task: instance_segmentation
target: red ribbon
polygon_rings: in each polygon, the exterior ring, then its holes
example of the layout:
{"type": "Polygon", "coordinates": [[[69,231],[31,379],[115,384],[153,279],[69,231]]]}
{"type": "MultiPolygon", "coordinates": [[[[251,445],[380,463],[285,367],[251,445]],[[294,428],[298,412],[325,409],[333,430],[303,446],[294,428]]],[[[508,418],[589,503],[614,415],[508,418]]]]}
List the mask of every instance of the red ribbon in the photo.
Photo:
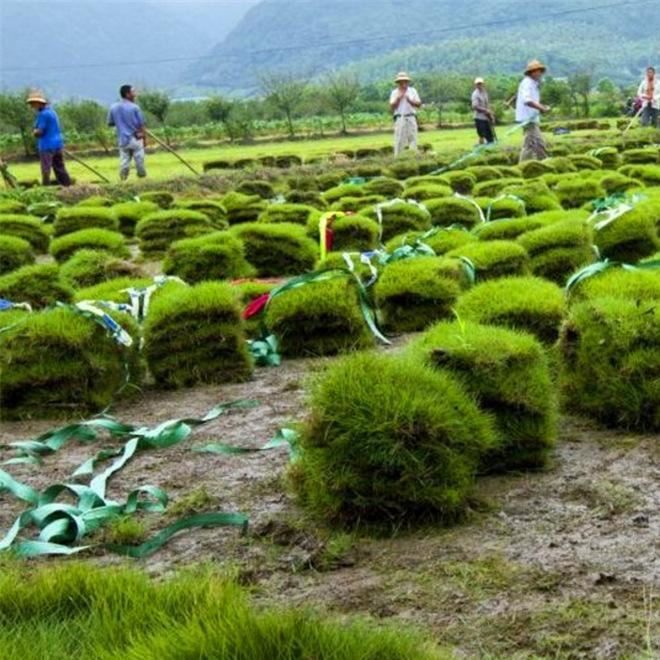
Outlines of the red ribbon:
{"type": "Polygon", "coordinates": [[[270,293],[265,293],[258,297],[253,300],[247,305],[242,314],[243,319],[246,320],[260,313],[264,308],[268,302],[270,297],[270,293]]]}

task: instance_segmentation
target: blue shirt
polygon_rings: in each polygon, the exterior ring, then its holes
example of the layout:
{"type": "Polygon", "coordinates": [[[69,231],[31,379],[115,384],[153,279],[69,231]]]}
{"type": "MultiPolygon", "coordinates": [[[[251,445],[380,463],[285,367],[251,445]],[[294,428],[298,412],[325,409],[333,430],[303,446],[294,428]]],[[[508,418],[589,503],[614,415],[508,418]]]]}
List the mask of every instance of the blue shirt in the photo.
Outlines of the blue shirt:
{"type": "Polygon", "coordinates": [[[125,99],[112,105],[109,111],[108,118],[108,125],[116,128],[117,138],[120,147],[128,145],[132,139],[136,137],[136,133],[145,126],[144,115],[138,105],[125,99]]]}
{"type": "Polygon", "coordinates": [[[41,134],[38,138],[38,151],[43,152],[62,149],[64,145],[63,139],[57,114],[50,106],[46,106],[37,113],[34,128],[40,130],[41,134]]]}

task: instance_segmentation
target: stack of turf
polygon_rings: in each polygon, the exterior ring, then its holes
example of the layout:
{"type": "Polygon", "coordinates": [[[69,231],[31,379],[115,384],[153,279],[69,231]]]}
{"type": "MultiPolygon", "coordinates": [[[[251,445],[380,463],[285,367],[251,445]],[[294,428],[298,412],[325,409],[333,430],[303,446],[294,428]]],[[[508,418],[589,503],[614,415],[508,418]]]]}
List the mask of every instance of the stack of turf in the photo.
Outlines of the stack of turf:
{"type": "MultiPolygon", "coordinates": [[[[431,221],[430,214],[425,208],[411,202],[407,202],[402,200],[394,200],[386,205],[380,205],[382,222],[380,230],[381,232],[381,240],[386,241],[395,236],[407,231],[426,230],[431,227],[431,221]]],[[[363,210],[362,214],[374,219],[378,219],[378,212],[375,208],[368,210],[363,210]]]]}
{"type": "Polygon", "coordinates": [[[615,147],[603,147],[591,151],[590,155],[598,158],[601,162],[604,169],[616,169],[621,163],[621,157],[618,151],[615,147]]]}
{"type": "Polygon", "coordinates": [[[231,279],[254,276],[254,269],[247,261],[245,257],[245,248],[242,242],[229,231],[207,234],[196,238],[186,239],[174,242],[169,248],[163,264],[163,272],[169,275],[175,275],[192,284],[207,280],[231,279]]]}
{"type": "Polygon", "coordinates": [[[271,199],[275,197],[275,191],[273,187],[269,182],[261,180],[247,180],[240,183],[236,188],[237,192],[247,195],[256,195],[264,199],[271,199]]]}
{"type": "Polygon", "coordinates": [[[387,170],[387,176],[389,176],[399,180],[403,180],[408,179],[420,173],[420,168],[419,163],[415,160],[400,159],[390,164],[387,170]]]}
{"type": "Polygon", "coordinates": [[[529,179],[540,177],[546,174],[555,173],[554,169],[544,161],[529,160],[524,162],[519,165],[519,168],[524,179],[529,179]]]}
{"type": "Polygon", "coordinates": [[[139,199],[143,202],[152,202],[162,209],[167,209],[171,207],[174,202],[174,195],[168,191],[162,191],[154,190],[141,193],[139,199]]]}
{"type": "Polygon", "coordinates": [[[288,356],[316,356],[329,355],[372,346],[375,341],[361,312],[355,280],[347,274],[336,279],[311,283],[275,296],[270,300],[266,312],[266,327],[278,338],[281,352],[288,356]]]}
{"type": "Polygon", "coordinates": [[[219,202],[208,199],[179,199],[174,203],[174,208],[197,211],[207,216],[214,228],[219,229],[226,229],[228,225],[227,209],[219,202]]]}
{"type": "Polygon", "coordinates": [[[464,257],[470,260],[475,268],[477,281],[497,278],[509,275],[521,275],[529,272],[529,256],[524,248],[516,242],[503,240],[491,240],[489,241],[479,241],[467,243],[446,253],[447,257],[464,257]]]}
{"type": "Polygon", "coordinates": [[[634,188],[638,188],[642,186],[640,182],[619,172],[609,172],[600,179],[600,183],[608,194],[624,192],[634,188]]]}
{"type": "Polygon", "coordinates": [[[239,306],[232,286],[224,283],[207,282],[191,287],[176,287],[153,300],[144,327],[144,353],[150,370],[159,385],[173,388],[205,383],[242,382],[248,379],[252,371],[252,364],[248,351],[239,306]]]}
{"type": "Polygon", "coordinates": [[[327,191],[334,187],[339,185],[349,174],[345,171],[330,171],[332,172],[327,172],[317,175],[315,180],[318,187],[321,191],[327,191]]]}
{"type": "Polygon", "coordinates": [[[565,173],[576,172],[578,169],[573,161],[569,158],[565,156],[555,156],[545,160],[544,164],[551,167],[554,172],[561,173],[565,173]]]}
{"type": "Polygon", "coordinates": [[[522,186],[524,184],[524,180],[519,177],[507,177],[493,180],[488,180],[477,183],[473,191],[474,197],[492,197],[499,196],[506,187],[522,186]]]}
{"type": "MultiPolygon", "coordinates": [[[[368,251],[374,249],[378,246],[379,238],[379,227],[376,221],[368,217],[359,214],[353,215],[340,216],[334,219],[330,225],[333,237],[332,242],[332,249],[338,251],[368,251]]],[[[315,235],[318,236],[318,221],[316,224],[317,229],[315,235]]]]}
{"type": "Polygon", "coordinates": [[[249,263],[255,267],[259,277],[268,277],[288,275],[297,275],[313,268],[318,252],[316,242],[307,236],[305,227],[290,223],[269,224],[265,223],[244,223],[231,228],[230,232],[244,243],[246,257],[249,263]]]}
{"type": "Polygon", "coordinates": [[[418,183],[406,187],[403,193],[403,197],[407,199],[413,199],[417,201],[423,201],[436,198],[448,197],[453,194],[452,189],[447,185],[440,183],[418,183]]]}
{"type": "MultiPolygon", "coordinates": [[[[153,283],[152,278],[119,277],[91,286],[75,291],[74,302],[91,301],[103,301],[128,304],[130,303],[130,297],[127,290],[131,288],[140,289],[147,287],[153,283]]],[[[156,293],[161,293],[159,289],[156,293]]],[[[168,283],[167,287],[172,286],[168,283]]]]}
{"type": "Polygon", "coordinates": [[[515,185],[504,187],[503,194],[510,194],[522,200],[528,215],[555,210],[560,210],[562,207],[555,195],[550,190],[546,183],[540,179],[528,181],[523,185],[515,185]]]}
{"type": "Polygon", "coordinates": [[[135,339],[131,348],[118,344],[100,324],[69,309],[59,308],[28,314],[15,326],[0,334],[0,414],[4,419],[58,417],[97,413],[108,406],[122,389],[123,395],[136,389],[132,387],[123,387],[126,383],[138,385],[140,379],[138,330],[131,318],[124,314],[112,313],[113,318],[135,339]]]}
{"type": "Polygon", "coordinates": [[[485,241],[498,240],[514,240],[518,237],[526,232],[535,230],[561,220],[565,217],[567,211],[551,211],[518,218],[505,219],[495,222],[483,223],[477,226],[473,231],[479,240],[485,241]]]}
{"type": "Polygon", "coordinates": [[[130,253],[125,243],[124,236],[118,232],[97,228],[75,231],[53,239],[50,246],[50,254],[60,263],[66,261],[79,250],[86,249],[101,251],[123,258],[129,257],[130,253]]]}
{"type": "Polygon", "coordinates": [[[291,466],[291,481],[303,505],[324,520],[353,527],[364,523],[389,528],[426,520],[453,521],[463,512],[472,488],[477,467],[482,456],[495,442],[491,420],[479,410],[459,383],[448,374],[436,371],[413,360],[367,353],[347,357],[333,364],[316,382],[310,398],[310,414],[303,427],[300,442],[300,458],[291,466]]]}
{"type": "Polygon", "coordinates": [[[597,217],[594,226],[594,241],[603,257],[623,262],[634,263],[643,258],[654,254],[660,246],[656,224],[660,214],[660,203],[652,199],[639,203],[632,209],[608,223],[601,225],[599,221],[607,217],[597,217]]]}
{"type": "Polygon", "coordinates": [[[408,232],[396,236],[386,243],[385,247],[387,252],[391,253],[398,248],[406,245],[413,246],[419,241],[432,249],[436,255],[442,255],[466,244],[477,240],[473,234],[462,228],[455,228],[435,227],[426,232],[408,232]]]}
{"type": "Polygon", "coordinates": [[[267,203],[262,198],[257,195],[246,195],[235,191],[229,193],[222,198],[222,203],[226,210],[229,223],[231,225],[256,221],[260,215],[267,207],[267,203]]]}
{"type": "Polygon", "coordinates": [[[323,198],[327,203],[331,204],[345,198],[356,198],[365,196],[368,193],[363,185],[351,183],[346,183],[334,186],[324,191],[323,198]]]}
{"type": "Polygon", "coordinates": [[[479,210],[472,201],[456,197],[433,199],[426,202],[425,206],[431,216],[431,223],[435,226],[444,226],[459,225],[470,228],[478,224],[481,220],[481,216],[479,210]]]}
{"type": "Polygon", "coordinates": [[[475,176],[477,183],[479,183],[501,179],[503,175],[501,170],[497,167],[484,165],[476,165],[465,168],[465,171],[475,176]]]}
{"type": "Polygon", "coordinates": [[[284,222],[305,225],[313,218],[320,218],[320,212],[312,206],[303,204],[283,203],[278,204],[270,204],[259,216],[258,221],[268,223],[279,223],[284,222]]]}
{"type": "Polygon", "coordinates": [[[213,226],[207,215],[200,212],[180,209],[173,209],[145,215],[136,227],[136,235],[140,242],[140,248],[144,255],[157,255],[166,251],[173,242],[186,238],[190,238],[213,232],[213,226]]]}
{"type": "Polygon", "coordinates": [[[657,164],[660,160],[660,151],[655,147],[649,147],[643,148],[624,150],[621,155],[624,164],[657,164]]]}
{"type": "Polygon", "coordinates": [[[0,234],[8,236],[14,236],[20,238],[29,242],[36,253],[42,253],[47,252],[50,238],[49,232],[41,221],[32,216],[26,215],[0,215],[0,234]]]}
{"type": "Polygon", "coordinates": [[[372,194],[358,197],[345,197],[335,202],[330,205],[330,210],[346,212],[358,212],[367,208],[386,201],[385,197],[381,195],[372,194]]]}
{"type": "Polygon", "coordinates": [[[364,187],[365,191],[369,194],[376,194],[383,195],[389,198],[395,198],[401,196],[405,186],[399,181],[395,179],[387,177],[377,177],[366,183],[364,187]]]}
{"type": "Polygon", "coordinates": [[[493,199],[480,197],[476,197],[474,201],[478,204],[489,221],[508,218],[521,217],[526,214],[525,204],[522,200],[510,195],[503,195],[493,199]]]}
{"type": "Polygon", "coordinates": [[[497,445],[482,461],[482,470],[533,468],[543,466],[557,436],[557,399],[543,346],[531,335],[513,330],[467,322],[442,322],[432,327],[410,347],[411,354],[420,356],[426,364],[452,372],[475,398],[480,407],[495,419],[498,440],[497,445]]]}
{"type": "Polygon", "coordinates": [[[468,171],[453,171],[451,172],[446,172],[442,177],[447,180],[453,191],[463,195],[467,195],[471,194],[477,182],[476,176],[468,171]]]}
{"type": "Polygon", "coordinates": [[[652,186],[656,186],[660,185],[660,166],[650,164],[648,165],[627,165],[619,168],[619,172],[629,177],[642,181],[645,185],[652,186]]]}
{"type": "Polygon", "coordinates": [[[567,157],[579,171],[585,169],[594,170],[599,170],[603,168],[603,161],[595,156],[586,154],[572,154],[567,157]]]}
{"type": "Polygon", "coordinates": [[[93,195],[77,203],[77,207],[95,207],[99,208],[108,207],[112,206],[113,202],[109,197],[101,195],[93,195]]]}
{"type": "Polygon", "coordinates": [[[145,201],[138,202],[133,201],[114,204],[111,209],[114,213],[119,223],[119,231],[125,236],[130,237],[134,236],[136,224],[147,214],[156,212],[159,208],[156,203],[145,201]]]}
{"type": "Polygon", "coordinates": [[[583,214],[578,212],[578,218],[569,218],[523,234],[518,239],[518,243],[524,247],[530,256],[530,265],[532,273],[560,284],[564,283],[573,272],[592,261],[594,257],[592,242],[592,231],[585,221],[579,217],[583,214]]]}
{"type": "Polygon", "coordinates": [[[479,284],[460,298],[456,306],[456,311],[460,319],[491,325],[502,325],[532,333],[545,344],[553,344],[557,339],[560,325],[565,314],[565,299],[561,288],[545,279],[534,277],[507,277],[479,284]]]}
{"type": "Polygon", "coordinates": [[[299,204],[313,207],[317,209],[325,209],[328,205],[322,198],[320,193],[316,191],[310,191],[304,190],[298,191],[294,190],[286,193],[286,202],[293,204],[299,204]]]}
{"type": "Polygon", "coordinates": [[[435,321],[450,316],[452,307],[462,292],[468,287],[470,282],[466,267],[460,260],[428,256],[430,257],[416,257],[390,263],[386,266],[374,287],[374,296],[382,317],[383,326],[389,330],[399,332],[417,331],[423,329],[435,321]]]}
{"type": "Polygon", "coordinates": [[[588,414],[609,425],[640,431],[660,431],[660,307],[657,300],[639,300],[611,297],[603,297],[587,300],[574,306],[562,330],[560,341],[561,361],[561,384],[566,406],[573,410],[588,414]]]}
{"type": "Polygon", "coordinates": [[[621,298],[635,301],[640,305],[645,302],[653,300],[660,301],[660,271],[653,269],[645,270],[639,269],[630,271],[622,268],[613,267],[594,276],[582,280],[571,289],[571,301],[575,301],[605,297],[621,298]]]}
{"type": "Polygon", "coordinates": [[[54,304],[58,301],[66,302],[72,299],[73,291],[64,282],[56,265],[52,264],[37,264],[22,267],[0,277],[0,297],[16,303],[25,302],[36,308],[46,307],[54,304]]]}
{"type": "Polygon", "coordinates": [[[0,275],[4,274],[26,265],[33,263],[35,259],[33,250],[31,244],[27,241],[16,236],[0,234],[0,275]]]}
{"type": "Polygon", "coordinates": [[[53,235],[56,237],[61,236],[85,229],[94,228],[98,228],[113,231],[117,231],[119,227],[117,218],[113,210],[109,208],[99,207],[63,207],[58,210],[53,227],[53,235]]]}
{"type": "Polygon", "coordinates": [[[588,202],[605,196],[605,190],[597,180],[583,176],[569,176],[558,181],[554,187],[554,191],[563,207],[568,209],[581,207],[588,202]]]}
{"type": "Polygon", "coordinates": [[[25,204],[17,200],[11,199],[0,199],[0,215],[13,214],[18,215],[22,215],[27,214],[27,208],[25,204]]]}
{"type": "Polygon", "coordinates": [[[61,266],[61,275],[65,282],[77,289],[92,286],[108,280],[126,276],[141,277],[145,275],[138,266],[128,261],[116,257],[105,251],[83,249],[78,251],[61,266]]]}

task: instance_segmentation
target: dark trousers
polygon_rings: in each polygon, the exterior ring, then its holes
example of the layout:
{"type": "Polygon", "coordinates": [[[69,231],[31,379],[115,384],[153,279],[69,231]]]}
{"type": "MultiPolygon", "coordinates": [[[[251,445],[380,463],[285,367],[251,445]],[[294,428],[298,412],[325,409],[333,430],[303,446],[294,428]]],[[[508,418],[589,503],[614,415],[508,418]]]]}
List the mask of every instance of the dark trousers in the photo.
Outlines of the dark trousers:
{"type": "Polygon", "coordinates": [[[483,119],[475,118],[475,124],[478,136],[483,139],[488,143],[494,142],[494,137],[491,123],[487,120],[483,119]]]}
{"type": "Polygon", "coordinates": [[[651,105],[646,105],[643,110],[641,114],[640,121],[642,126],[651,127],[656,128],[658,124],[658,117],[660,112],[657,108],[652,108],[651,105]]]}
{"type": "Polygon", "coordinates": [[[56,183],[63,186],[71,186],[71,180],[64,163],[63,153],[62,149],[39,152],[42,178],[42,185],[46,186],[50,184],[51,168],[55,175],[56,183]]]}

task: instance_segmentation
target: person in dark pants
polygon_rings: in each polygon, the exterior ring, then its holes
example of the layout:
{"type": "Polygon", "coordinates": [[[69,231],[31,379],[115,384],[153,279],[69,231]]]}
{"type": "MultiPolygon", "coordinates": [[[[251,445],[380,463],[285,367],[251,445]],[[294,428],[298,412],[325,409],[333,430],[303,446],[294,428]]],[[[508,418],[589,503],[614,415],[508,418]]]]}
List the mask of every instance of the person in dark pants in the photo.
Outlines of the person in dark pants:
{"type": "Polygon", "coordinates": [[[477,77],[474,82],[475,88],[472,94],[471,101],[472,108],[474,112],[475,125],[479,139],[479,144],[489,143],[493,143],[495,140],[493,129],[493,124],[495,120],[495,114],[490,108],[489,96],[485,88],[485,82],[483,78],[477,77]]]}
{"type": "Polygon", "coordinates": [[[641,125],[647,127],[658,128],[658,118],[660,114],[660,84],[656,80],[656,72],[654,67],[649,66],[646,71],[646,75],[644,79],[641,83],[638,90],[638,97],[641,101],[643,108],[640,118],[641,125]]]}
{"type": "Polygon", "coordinates": [[[26,101],[36,113],[36,119],[33,132],[38,142],[42,179],[42,185],[46,186],[50,184],[51,170],[54,172],[56,183],[63,186],[70,186],[72,182],[64,164],[63,150],[64,144],[58,117],[55,111],[49,106],[44,94],[34,89],[29,95],[26,101]]]}

